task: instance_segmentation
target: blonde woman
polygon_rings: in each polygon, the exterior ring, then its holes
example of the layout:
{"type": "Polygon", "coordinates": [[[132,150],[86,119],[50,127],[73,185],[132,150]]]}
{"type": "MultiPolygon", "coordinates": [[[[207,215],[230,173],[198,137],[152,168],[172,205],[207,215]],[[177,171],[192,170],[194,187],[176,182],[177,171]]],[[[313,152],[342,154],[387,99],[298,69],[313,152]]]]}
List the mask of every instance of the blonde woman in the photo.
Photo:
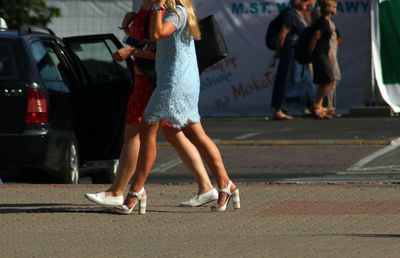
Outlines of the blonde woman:
{"type": "Polygon", "coordinates": [[[234,207],[238,209],[240,205],[238,188],[230,180],[224,167],[219,150],[205,133],[200,123],[200,117],[198,111],[198,105],[200,82],[194,43],[194,39],[200,39],[200,32],[191,0],[158,0],[155,4],[153,17],[151,23],[150,38],[157,41],[156,63],[157,79],[157,86],[144,112],[143,120],[139,128],[141,142],[137,167],[127,196],[122,206],[117,207],[117,213],[124,214],[131,214],[134,207],[139,203],[139,214],[145,214],[147,196],[144,186],[145,182],[156,157],[156,138],[158,130],[167,122],[172,126],[183,131],[188,138],[197,148],[212,172],[217,182],[219,190],[218,203],[211,207],[211,211],[225,211],[228,203],[233,198],[234,207]],[[166,10],[163,17],[164,8],[166,10]]]}

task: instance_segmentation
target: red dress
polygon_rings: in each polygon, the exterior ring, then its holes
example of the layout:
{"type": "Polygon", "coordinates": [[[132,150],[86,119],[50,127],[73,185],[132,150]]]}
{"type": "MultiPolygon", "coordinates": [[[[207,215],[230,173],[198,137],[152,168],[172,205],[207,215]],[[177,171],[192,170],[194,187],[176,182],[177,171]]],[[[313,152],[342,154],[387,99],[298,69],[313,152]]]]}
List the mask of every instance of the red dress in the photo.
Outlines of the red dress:
{"type": "MultiPolygon", "coordinates": [[[[135,86],[133,91],[130,96],[127,109],[126,116],[126,123],[131,124],[140,124],[142,119],[143,113],[152,94],[155,88],[155,87],[149,80],[145,75],[135,73],[135,67],[134,70],[134,76],[135,86]]],[[[140,40],[144,40],[144,28],[146,17],[148,12],[150,12],[149,19],[149,27],[153,11],[151,9],[147,10],[143,9],[143,6],[142,6],[133,23],[130,27],[129,35],[133,37],[140,40]]]]}

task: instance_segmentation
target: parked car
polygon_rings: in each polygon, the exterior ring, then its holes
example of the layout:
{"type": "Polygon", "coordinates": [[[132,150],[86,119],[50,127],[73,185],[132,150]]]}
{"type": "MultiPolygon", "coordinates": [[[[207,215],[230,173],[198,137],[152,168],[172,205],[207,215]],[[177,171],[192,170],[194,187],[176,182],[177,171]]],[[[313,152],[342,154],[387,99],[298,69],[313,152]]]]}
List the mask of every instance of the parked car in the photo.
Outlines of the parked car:
{"type": "Polygon", "coordinates": [[[59,38],[49,28],[38,26],[25,26],[14,32],[0,31],[0,112],[1,116],[0,129],[0,176],[3,180],[23,173],[31,179],[44,178],[51,178],[50,182],[77,184],[83,171],[82,167],[94,161],[106,161],[107,169],[91,170],[93,182],[100,183],[111,183],[115,176],[118,158],[122,146],[125,121],[125,112],[129,96],[133,86],[132,59],[119,63],[112,59],[111,54],[123,46],[113,34],[95,35],[59,38]]]}

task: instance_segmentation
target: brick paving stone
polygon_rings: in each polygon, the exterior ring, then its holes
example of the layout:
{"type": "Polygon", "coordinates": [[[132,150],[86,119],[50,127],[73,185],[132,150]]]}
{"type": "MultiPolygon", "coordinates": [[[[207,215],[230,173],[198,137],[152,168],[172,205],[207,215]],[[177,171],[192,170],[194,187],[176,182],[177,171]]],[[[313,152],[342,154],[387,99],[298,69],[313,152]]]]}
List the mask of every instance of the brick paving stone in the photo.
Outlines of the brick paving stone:
{"type": "Polygon", "coordinates": [[[146,215],[137,215],[123,216],[112,213],[112,209],[96,206],[84,198],[84,193],[103,190],[106,185],[80,185],[76,186],[54,185],[6,185],[0,186],[0,252],[2,257],[195,257],[219,257],[223,256],[240,257],[397,257],[400,252],[398,241],[400,237],[400,185],[371,185],[367,184],[353,185],[294,185],[238,184],[241,194],[242,209],[234,211],[231,205],[225,213],[209,213],[209,205],[203,207],[191,208],[178,207],[179,202],[189,197],[196,189],[196,185],[170,185],[148,184],[148,211],[146,215]]]}

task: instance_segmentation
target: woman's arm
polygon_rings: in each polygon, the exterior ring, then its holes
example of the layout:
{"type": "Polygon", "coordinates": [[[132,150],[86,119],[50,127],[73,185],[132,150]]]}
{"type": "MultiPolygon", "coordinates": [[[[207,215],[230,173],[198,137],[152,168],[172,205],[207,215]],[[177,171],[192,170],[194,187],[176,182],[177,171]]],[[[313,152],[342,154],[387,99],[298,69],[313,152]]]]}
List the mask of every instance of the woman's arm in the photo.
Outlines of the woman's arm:
{"type": "MultiPolygon", "coordinates": [[[[158,40],[168,36],[175,32],[176,30],[175,26],[168,22],[162,22],[163,12],[161,11],[158,12],[154,11],[152,17],[152,19],[150,29],[150,39],[153,40],[158,40]]],[[[156,1],[157,5],[163,7],[165,3],[165,0],[160,0],[156,1]]]]}
{"type": "Polygon", "coordinates": [[[136,12],[129,12],[127,13],[126,13],[123,19],[121,27],[120,27],[125,33],[127,36],[129,33],[129,26],[132,22],[136,18],[137,14],[136,12]]]}
{"type": "Polygon", "coordinates": [[[321,37],[321,31],[319,30],[315,30],[315,31],[310,41],[308,48],[308,56],[312,56],[312,54],[315,48],[318,41],[321,37]]]}
{"type": "Polygon", "coordinates": [[[285,40],[290,31],[292,27],[292,26],[284,24],[281,29],[278,35],[276,44],[277,48],[274,57],[277,58],[279,57],[281,48],[282,48],[285,42],[285,40]]]}
{"type": "Polygon", "coordinates": [[[155,58],[155,53],[151,50],[146,50],[142,51],[135,49],[137,50],[136,53],[133,53],[134,57],[136,57],[148,59],[154,60],[155,58]]]}
{"type": "Polygon", "coordinates": [[[131,47],[125,47],[118,50],[118,51],[112,54],[112,56],[115,60],[119,62],[123,61],[132,55],[136,57],[155,60],[155,55],[153,51],[149,50],[141,51],[135,48],[131,47]]]}
{"type": "Polygon", "coordinates": [[[341,39],[340,34],[337,28],[336,28],[335,32],[336,30],[337,40],[337,44],[339,47],[341,43],[341,39]]]}

